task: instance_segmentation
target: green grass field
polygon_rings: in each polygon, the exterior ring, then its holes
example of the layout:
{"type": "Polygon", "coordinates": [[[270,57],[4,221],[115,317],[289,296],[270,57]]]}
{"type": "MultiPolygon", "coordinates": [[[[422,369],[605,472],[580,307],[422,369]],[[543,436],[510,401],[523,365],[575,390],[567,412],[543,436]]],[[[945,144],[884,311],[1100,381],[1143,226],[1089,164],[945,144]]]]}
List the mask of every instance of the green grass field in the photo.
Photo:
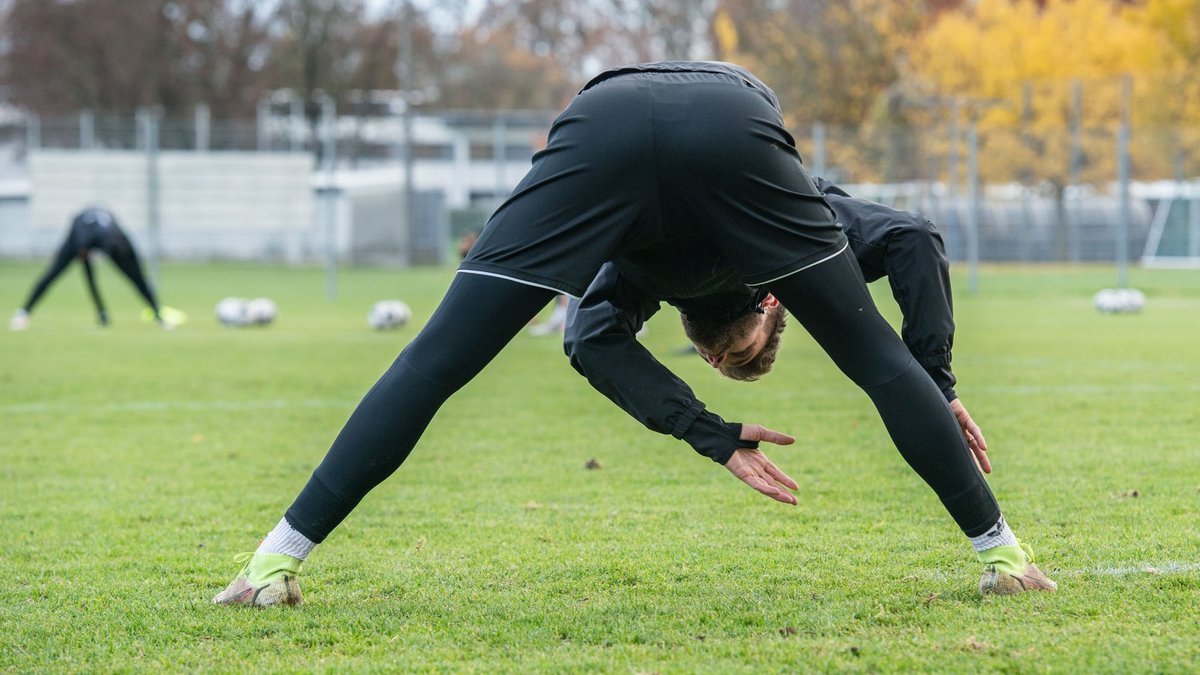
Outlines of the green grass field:
{"type": "MultiPolygon", "coordinates": [[[[768,451],[800,484],[798,508],[761,497],[679,441],[647,432],[591,389],[565,362],[558,339],[522,336],[441,411],[413,455],[308,560],[300,609],[268,611],[215,607],[209,601],[237,572],[232,555],[252,549],[291,502],[357,402],[436,305],[452,271],[345,270],[336,303],[325,300],[322,270],[174,265],[163,268],[163,300],[190,313],[191,322],[172,333],[143,322],[132,289],[105,264],[102,278],[115,325],[96,327],[78,269],[61,279],[35,312],[30,330],[0,337],[0,671],[124,671],[809,672],[814,671],[1195,672],[1200,656],[1200,271],[1132,271],[1131,282],[1149,296],[1141,316],[1099,315],[1090,296],[1116,278],[1107,268],[984,268],[980,296],[957,295],[959,393],[987,435],[995,471],[990,479],[1009,521],[1060,585],[1059,593],[981,600],[974,554],[934,496],[901,461],[864,395],[839,375],[798,326],[792,326],[776,373],[756,385],[723,381],[696,357],[670,355],[685,342],[671,310],[655,318],[644,341],[713,408],[730,420],[754,422],[797,435],[797,445],[768,451]],[[213,304],[227,295],[272,297],[281,309],[279,321],[267,329],[227,330],[212,318],[213,304]],[[412,304],[416,323],[394,334],[372,332],[364,321],[370,303],[393,296],[412,304]]],[[[41,265],[2,262],[0,303],[19,305],[41,265]]],[[[885,288],[875,288],[880,304],[897,315],[885,288]]]]}

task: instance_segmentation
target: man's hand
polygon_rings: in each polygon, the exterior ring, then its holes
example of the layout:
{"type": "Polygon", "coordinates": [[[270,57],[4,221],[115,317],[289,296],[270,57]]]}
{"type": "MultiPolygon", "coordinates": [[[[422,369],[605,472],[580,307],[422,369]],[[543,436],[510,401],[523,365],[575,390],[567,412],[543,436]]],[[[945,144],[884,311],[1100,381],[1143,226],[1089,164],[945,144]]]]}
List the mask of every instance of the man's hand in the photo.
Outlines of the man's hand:
{"type": "MultiPolygon", "coordinates": [[[[787,490],[798,490],[798,484],[773,464],[764,453],[755,448],[738,448],[725,465],[730,472],[748,485],[761,493],[778,501],[793,505],[797,504],[797,498],[787,490]]],[[[759,425],[743,424],[740,439],[744,441],[763,441],[781,445],[789,445],[795,441],[794,437],[767,429],[759,425]]]]}
{"type": "Polygon", "coordinates": [[[949,405],[962,430],[965,439],[977,462],[984,473],[991,473],[991,468],[990,462],[986,454],[987,448],[986,441],[981,431],[959,399],[954,399],[949,405]]]}

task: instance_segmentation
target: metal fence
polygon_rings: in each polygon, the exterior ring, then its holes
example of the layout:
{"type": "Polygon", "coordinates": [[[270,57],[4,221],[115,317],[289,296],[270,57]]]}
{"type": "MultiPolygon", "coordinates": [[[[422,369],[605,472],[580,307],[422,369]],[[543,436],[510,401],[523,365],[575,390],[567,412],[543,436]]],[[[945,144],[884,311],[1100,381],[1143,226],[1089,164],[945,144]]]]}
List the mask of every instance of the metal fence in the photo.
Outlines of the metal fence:
{"type": "MultiPolygon", "coordinates": [[[[1008,128],[977,124],[967,115],[917,127],[877,126],[849,128],[795,123],[793,133],[809,170],[840,184],[858,196],[925,213],[941,227],[952,259],[1010,261],[1134,261],[1163,242],[1168,253],[1196,251],[1194,213],[1200,213],[1200,131],[1181,127],[1133,128],[1127,124],[1101,128],[1008,128]]],[[[314,172],[330,170],[324,160],[332,159],[342,177],[393,167],[402,172],[407,155],[417,179],[441,172],[438,184],[424,183],[421,190],[442,190],[449,223],[462,222],[453,212],[477,214],[491,207],[519,180],[531,154],[542,145],[553,111],[453,112],[420,114],[412,139],[405,143],[401,118],[340,116],[325,126],[296,115],[263,115],[251,120],[215,120],[202,105],[191,117],[162,119],[148,110],[126,118],[82,113],[62,118],[29,118],[0,125],[0,178],[20,178],[34,149],[120,150],[289,152],[310,154],[314,172]],[[467,173],[488,174],[481,187],[467,173]]],[[[11,182],[0,191],[1,202],[10,204],[23,197],[11,182]]]]}

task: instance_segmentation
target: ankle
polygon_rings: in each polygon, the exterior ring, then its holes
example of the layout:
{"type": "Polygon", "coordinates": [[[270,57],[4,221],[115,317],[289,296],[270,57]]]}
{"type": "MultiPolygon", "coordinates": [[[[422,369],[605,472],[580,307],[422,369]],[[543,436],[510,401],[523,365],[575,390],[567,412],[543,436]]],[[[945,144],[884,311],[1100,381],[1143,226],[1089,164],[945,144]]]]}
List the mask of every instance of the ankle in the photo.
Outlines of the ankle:
{"type": "Polygon", "coordinates": [[[983,564],[994,567],[998,572],[1015,575],[1023,574],[1033,557],[1026,545],[1018,544],[993,547],[977,553],[979,558],[983,564]]]}

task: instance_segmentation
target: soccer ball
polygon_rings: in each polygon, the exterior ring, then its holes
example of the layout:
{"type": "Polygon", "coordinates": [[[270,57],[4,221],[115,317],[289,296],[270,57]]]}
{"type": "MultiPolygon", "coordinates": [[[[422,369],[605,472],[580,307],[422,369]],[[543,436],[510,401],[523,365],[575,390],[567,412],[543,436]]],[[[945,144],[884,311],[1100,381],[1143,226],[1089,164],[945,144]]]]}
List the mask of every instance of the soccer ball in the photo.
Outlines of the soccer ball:
{"type": "Polygon", "coordinates": [[[247,302],[244,298],[231,297],[227,297],[218,302],[215,308],[215,313],[219,322],[226,326],[239,327],[248,324],[247,302]]]}
{"type": "Polygon", "coordinates": [[[267,298],[256,298],[249,301],[246,306],[247,319],[250,324],[262,326],[269,325],[277,318],[278,312],[277,305],[271,300],[267,298]]]}
{"type": "Polygon", "coordinates": [[[368,314],[367,321],[370,326],[377,330],[398,329],[407,324],[412,317],[412,311],[406,303],[398,300],[383,300],[375,303],[368,314]]]}
{"type": "Polygon", "coordinates": [[[1093,298],[1093,304],[1098,311],[1105,313],[1137,313],[1143,309],[1145,302],[1145,296],[1141,291],[1134,289],[1103,289],[1095,294],[1093,298]]]}

